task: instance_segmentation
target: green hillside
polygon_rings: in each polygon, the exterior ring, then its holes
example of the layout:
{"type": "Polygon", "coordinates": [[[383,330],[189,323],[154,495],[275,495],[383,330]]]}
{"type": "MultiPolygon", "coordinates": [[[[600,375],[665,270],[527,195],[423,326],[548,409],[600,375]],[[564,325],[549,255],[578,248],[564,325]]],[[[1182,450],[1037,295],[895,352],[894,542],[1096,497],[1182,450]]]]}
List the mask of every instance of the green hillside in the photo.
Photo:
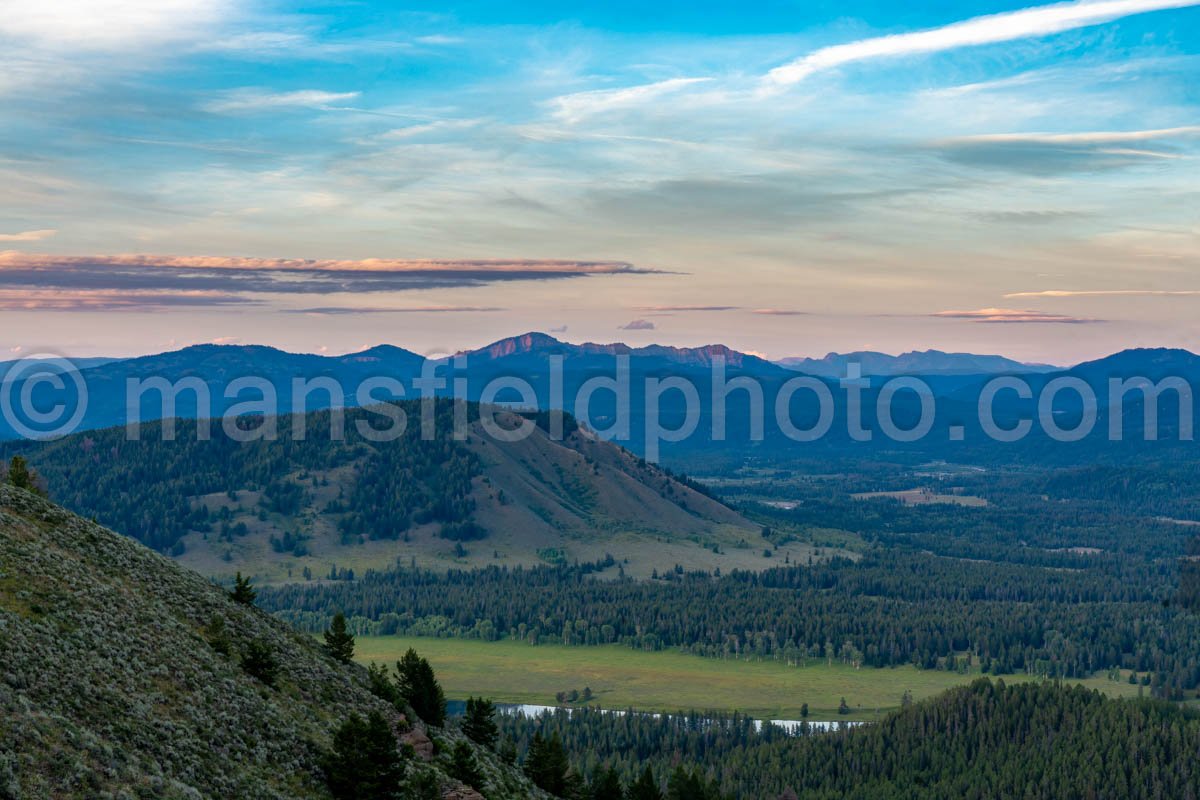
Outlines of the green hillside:
{"type": "MultiPolygon", "coordinates": [[[[461,738],[455,729],[431,729],[374,696],[366,669],[336,662],[311,640],[260,610],[234,602],[225,590],[131,540],[68,513],[26,491],[0,486],[0,765],[0,797],[9,798],[316,798],[330,797],[322,767],[335,731],[353,714],[380,713],[401,743],[413,746],[417,754],[406,757],[407,782],[420,777],[462,797],[479,796],[446,776],[450,751],[461,738]],[[254,652],[266,653],[279,672],[272,682],[246,664],[254,652]]],[[[524,778],[483,747],[473,750],[489,797],[527,797],[537,795],[524,778]]]]}
{"type": "MultiPolygon", "coordinates": [[[[14,444],[46,478],[51,496],[68,508],[172,556],[205,575],[227,579],[238,569],[263,582],[303,581],[410,563],[435,569],[603,560],[611,553],[634,577],[679,564],[690,569],[761,569],[773,563],[763,558],[759,528],[694,485],[568,423],[564,439],[555,442],[541,426],[522,441],[504,443],[484,433],[474,404],[465,437],[454,437],[452,404],[439,401],[433,440],[422,439],[419,402],[399,404],[409,422],[402,437],[379,443],[362,434],[359,423],[379,426],[380,414],[360,408],[345,411],[344,437],[333,436],[337,421],[330,411],[269,419],[279,432],[277,441],[234,442],[215,422],[208,440],[198,438],[196,421],[177,420],[174,441],[165,441],[161,422],[144,425],[139,441],[129,441],[124,428],[88,432],[50,443],[14,444]],[[307,435],[300,441],[290,433],[301,420],[307,435]]],[[[778,560],[806,561],[814,549],[797,540],[776,553],[778,560]]],[[[506,415],[503,424],[515,425],[519,417],[506,415]]]]}

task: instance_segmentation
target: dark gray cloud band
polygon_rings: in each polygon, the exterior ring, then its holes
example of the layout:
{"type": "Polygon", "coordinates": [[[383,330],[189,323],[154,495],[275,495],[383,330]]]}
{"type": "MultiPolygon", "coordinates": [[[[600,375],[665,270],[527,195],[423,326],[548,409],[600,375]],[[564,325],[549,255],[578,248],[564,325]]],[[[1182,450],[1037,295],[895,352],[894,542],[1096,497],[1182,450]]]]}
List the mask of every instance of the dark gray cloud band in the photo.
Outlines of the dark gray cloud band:
{"type": "Polygon", "coordinates": [[[447,288],[471,288],[518,281],[543,281],[596,276],[655,274],[661,271],[639,268],[625,262],[595,261],[516,260],[427,261],[389,260],[337,261],[157,256],[104,256],[58,257],[9,252],[0,254],[0,290],[11,292],[28,291],[193,293],[194,304],[203,304],[201,293],[210,293],[214,305],[228,304],[241,295],[321,295],[338,293],[361,294],[447,288]]]}

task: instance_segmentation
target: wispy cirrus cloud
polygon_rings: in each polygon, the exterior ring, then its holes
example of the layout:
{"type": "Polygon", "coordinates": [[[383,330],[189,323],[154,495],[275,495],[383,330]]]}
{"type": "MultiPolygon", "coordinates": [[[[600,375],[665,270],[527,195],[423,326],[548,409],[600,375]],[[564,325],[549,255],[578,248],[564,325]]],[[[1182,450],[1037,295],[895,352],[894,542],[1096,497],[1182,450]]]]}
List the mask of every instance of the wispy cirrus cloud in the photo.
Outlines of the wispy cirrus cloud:
{"type": "Polygon", "coordinates": [[[1045,36],[1105,23],[1131,15],[1198,5],[1198,0],[1085,0],[1081,2],[1067,2],[978,17],[922,31],[869,38],[853,42],[822,48],[770,71],[763,80],[769,86],[784,87],[798,83],[816,73],[852,63],[883,58],[933,53],[963,48],[1045,36]]]}
{"type": "Polygon", "coordinates": [[[186,308],[215,308],[223,306],[258,305],[258,301],[230,293],[213,291],[158,292],[99,290],[95,291],[48,291],[0,290],[0,310],[12,312],[26,311],[31,312],[153,312],[186,308]]]}
{"type": "Polygon", "coordinates": [[[655,305],[653,306],[639,306],[634,309],[638,311],[657,313],[692,312],[721,312],[737,310],[741,307],[736,306],[722,305],[655,305]]]}
{"type": "Polygon", "coordinates": [[[284,92],[273,92],[260,89],[248,88],[233,90],[225,93],[219,98],[202,104],[203,110],[216,114],[273,112],[291,109],[306,109],[329,110],[330,105],[352,101],[360,96],[360,92],[333,92],[313,89],[284,92]]]}
{"type": "Polygon", "coordinates": [[[44,229],[40,230],[32,230],[9,234],[0,233],[0,242],[32,242],[45,240],[53,236],[57,233],[57,229],[44,229]]]}
{"type": "Polygon", "coordinates": [[[758,315],[769,316],[807,316],[810,312],[798,310],[769,308],[753,309],[751,313],[758,315]]]}
{"type": "Polygon", "coordinates": [[[1156,129],[1117,131],[1091,131],[1060,133],[996,133],[955,137],[932,142],[929,147],[947,160],[973,166],[989,167],[1036,174],[1049,174],[1119,167],[1148,162],[1184,158],[1182,147],[1200,137],[1200,125],[1156,129]]]}
{"type": "Polygon", "coordinates": [[[1101,145],[1126,144],[1167,138],[1188,137],[1200,137],[1200,125],[1158,129],[1123,131],[1091,131],[1067,133],[997,133],[961,137],[946,141],[965,143],[977,142],[1000,143],[1009,142],[1047,144],[1101,145]]]}
{"type": "Polygon", "coordinates": [[[467,313],[504,311],[504,308],[487,306],[427,306],[405,307],[353,307],[338,306],[334,307],[320,307],[296,309],[285,309],[286,313],[303,314],[315,316],[348,316],[364,314],[394,314],[417,313],[467,313]]]}
{"type": "Polygon", "coordinates": [[[933,313],[929,316],[937,318],[966,320],[979,323],[1075,324],[1103,322],[1105,320],[1091,319],[1034,310],[1024,310],[1001,308],[985,308],[973,310],[950,310],[933,313]]]}
{"type": "Polygon", "coordinates": [[[1121,289],[1119,290],[1053,290],[1018,292],[1003,295],[1006,299],[1029,298],[1062,298],[1093,297],[1183,297],[1200,296],[1200,290],[1158,290],[1136,289],[1121,289]]]}
{"type": "Polygon", "coordinates": [[[624,88],[592,90],[559,96],[548,101],[553,117],[564,122],[577,122],[585,118],[638,106],[647,102],[710,80],[703,77],[676,78],[624,88]]]}

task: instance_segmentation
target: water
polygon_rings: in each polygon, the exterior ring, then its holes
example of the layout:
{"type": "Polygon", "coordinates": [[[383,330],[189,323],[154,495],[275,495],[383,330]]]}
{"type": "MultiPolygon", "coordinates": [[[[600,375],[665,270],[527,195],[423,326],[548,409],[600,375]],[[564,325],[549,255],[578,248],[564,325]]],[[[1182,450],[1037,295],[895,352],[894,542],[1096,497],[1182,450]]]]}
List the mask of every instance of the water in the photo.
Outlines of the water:
{"type": "MultiPolygon", "coordinates": [[[[865,724],[859,721],[835,720],[772,720],[754,720],[756,730],[761,730],[764,723],[780,727],[792,734],[800,733],[805,724],[811,732],[833,731],[865,724]]],[[[535,717],[548,712],[565,711],[569,714],[575,712],[576,708],[530,704],[499,704],[495,706],[500,713],[515,715],[519,714],[528,717],[535,717]]],[[[447,705],[448,715],[462,715],[465,711],[465,703],[461,701],[449,701],[447,705]]],[[[607,709],[605,713],[623,715],[630,712],[623,710],[607,709]]],[[[662,715],[655,712],[635,712],[657,718],[662,715]]]]}

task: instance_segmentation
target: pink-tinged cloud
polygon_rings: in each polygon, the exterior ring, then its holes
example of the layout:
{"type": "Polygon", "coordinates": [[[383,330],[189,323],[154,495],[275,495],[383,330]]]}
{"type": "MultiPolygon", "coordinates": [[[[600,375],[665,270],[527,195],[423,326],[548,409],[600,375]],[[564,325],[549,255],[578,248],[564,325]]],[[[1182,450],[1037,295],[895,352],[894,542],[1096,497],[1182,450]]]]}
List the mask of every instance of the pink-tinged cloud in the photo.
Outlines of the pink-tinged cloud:
{"type": "Polygon", "coordinates": [[[672,312],[720,312],[738,310],[738,306],[712,305],[657,305],[653,306],[639,306],[634,309],[638,311],[655,313],[672,312]]]}
{"type": "Polygon", "coordinates": [[[1026,323],[1077,324],[1103,322],[1102,320],[1084,318],[1033,310],[1023,310],[999,308],[984,308],[973,310],[950,310],[938,312],[930,315],[937,318],[960,319],[982,323],[1026,323]]]}
{"type": "Polygon", "coordinates": [[[14,312],[20,311],[41,312],[112,312],[117,311],[152,312],[191,307],[200,308],[240,305],[258,305],[256,302],[234,294],[212,291],[161,292],[96,290],[84,291],[0,290],[0,310],[14,312]]]}
{"type": "Polygon", "coordinates": [[[1200,290],[1157,290],[1125,289],[1123,290],[1053,290],[1009,293],[1003,296],[1007,299],[1043,297],[1050,298],[1101,297],[1119,297],[1123,296],[1136,297],[1140,296],[1153,297],[1181,297],[1200,296],[1200,290]]]}
{"type": "Polygon", "coordinates": [[[759,308],[752,311],[753,314],[771,316],[807,316],[809,312],[797,310],[766,308],[759,308]]]}
{"type": "Polygon", "coordinates": [[[656,329],[655,323],[642,319],[636,319],[618,328],[619,330],[632,331],[651,331],[656,329]]]}
{"type": "Polygon", "coordinates": [[[26,253],[18,251],[2,251],[0,255],[0,270],[13,268],[44,269],[75,266],[142,267],[185,269],[272,270],[306,272],[315,271],[352,272],[516,272],[590,274],[639,273],[654,273],[659,271],[636,268],[628,262],[532,259],[381,259],[377,258],[353,260],[154,255],[148,254],[65,256],[26,253]]]}
{"type": "Polygon", "coordinates": [[[40,229],[8,234],[0,233],[0,242],[28,242],[41,241],[56,235],[57,230],[53,229],[40,229]]]}
{"type": "Polygon", "coordinates": [[[391,292],[437,288],[478,287],[501,282],[550,280],[613,275],[662,274],[659,270],[637,268],[628,262],[518,259],[440,260],[381,259],[341,260],[150,255],[57,256],[3,250],[0,254],[0,289],[61,290],[174,291],[199,290],[257,294],[308,294],[391,292]]]}
{"type": "Polygon", "coordinates": [[[303,314],[317,316],[329,316],[371,314],[417,313],[458,313],[495,312],[507,310],[500,307],[476,306],[419,306],[415,307],[322,307],[295,309],[288,309],[287,313],[303,314]]]}

